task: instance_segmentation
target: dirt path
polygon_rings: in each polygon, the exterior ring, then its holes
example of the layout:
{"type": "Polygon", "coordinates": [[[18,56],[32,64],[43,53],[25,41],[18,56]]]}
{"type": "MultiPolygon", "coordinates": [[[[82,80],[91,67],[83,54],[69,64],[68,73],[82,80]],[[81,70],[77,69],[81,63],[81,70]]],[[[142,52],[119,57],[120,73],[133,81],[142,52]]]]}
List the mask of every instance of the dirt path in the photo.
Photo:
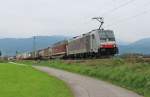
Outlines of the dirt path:
{"type": "Polygon", "coordinates": [[[58,77],[60,79],[65,81],[71,88],[75,96],[76,97],[142,97],[144,96],[139,96],[139,95],[135,93],[119,87],[113,85],[99,80],[88,77],[87,77],[80,75],[68,72],[61,70],[56,69],[42,66],[32,66],[35,68],[41,71],[48,73],[50,75],[52,75],[58,77]]]}

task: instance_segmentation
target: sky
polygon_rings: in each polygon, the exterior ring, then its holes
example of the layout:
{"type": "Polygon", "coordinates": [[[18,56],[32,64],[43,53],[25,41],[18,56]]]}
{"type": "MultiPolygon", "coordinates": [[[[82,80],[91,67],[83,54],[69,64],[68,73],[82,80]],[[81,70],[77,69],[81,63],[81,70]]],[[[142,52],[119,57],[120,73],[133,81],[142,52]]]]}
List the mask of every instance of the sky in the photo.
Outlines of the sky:
{"type": "Polygon", "coordinates": [[[117,39],[128,42],[133,42],[140,39],[150,37],[150,1],[148,0],[0,0],[0,38],[19,38],[35,36],[46,36],[57,35],[74,36],[82,34],[90,31],[99,27],[99,23],[95,20],[90,19],[94,17],[100,16],[104,17],[105,24],[103,25],[104,29],[109,29],[114,30],[117,39]]]}

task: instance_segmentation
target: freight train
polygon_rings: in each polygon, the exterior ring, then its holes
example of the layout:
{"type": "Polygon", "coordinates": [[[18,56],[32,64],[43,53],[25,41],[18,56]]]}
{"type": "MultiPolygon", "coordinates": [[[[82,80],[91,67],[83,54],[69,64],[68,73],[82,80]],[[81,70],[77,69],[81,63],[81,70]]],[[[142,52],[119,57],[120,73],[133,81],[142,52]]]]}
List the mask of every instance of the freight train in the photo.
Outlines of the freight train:
{"type": "Polygon", "coordinates": [[[113,56],[118,53],[118,47],[115,40],[115,36],[113,31],[111,30],[107,30],[98,29],[91,31],[87,33],[73,38],[68,40],[61,41],[52,45],[51,47],[43,48],[45,49],[38,50],[34,52],[28,52],[20,54],[19,54],[15,57],[18,59],[42,59],[59,58],[83,58],[96,57],[109,56],[113,56]]]}
{"type": "Polygon", "coordinates": [[[116,54],[118,54],[118,47],[115,40],[115,36],[113,31],[111,30],[107,30],[101,29],[101,27],[103,23],[102,18],[100,18],[99,22],[101,22],[99,29],[93,30],[87,33],[83,34],[79,36],[73,37],[72,39],[66,40],[61,41],[54,44],[50,47],[49,47],[39,50],[33,52],[29,52],[21,54],[19,54],[15,57],[18,59],[45,59],[62,58],[85,58],[98,57],[109,56],[113,56],[116,54]]]}

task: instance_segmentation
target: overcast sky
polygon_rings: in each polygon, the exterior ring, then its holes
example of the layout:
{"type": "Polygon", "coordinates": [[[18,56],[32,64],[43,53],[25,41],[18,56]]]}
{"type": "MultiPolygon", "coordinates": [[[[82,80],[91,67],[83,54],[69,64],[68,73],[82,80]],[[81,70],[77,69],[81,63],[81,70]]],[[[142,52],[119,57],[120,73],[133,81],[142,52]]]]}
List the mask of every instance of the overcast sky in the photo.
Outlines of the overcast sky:
{"type": "Polygon", "coordinates": [[[30,37],[34,35],[59,35],[72,36],[87,32],[93,29],[98,28],[98,22],[91,19],[92,17],[99,16],[103,16],[105,19],[105,26],[104,24],[105,29],[110,29],[114,30],[116,37],[124,41],[132,42],[142,38],[150,37],[150,0],[0,0],[0,38],[9,37],[14,37],[18,38],[23,37],[30,37]],[[123,7],[117,8],[121,5],[123,5],[123,7]],[[131,2],[128,5],[127,2],[131,2]],[[118,10],[112,10],[116,8],[118,10]],[[124,4],[127,4],[126,7],[124,4]],[[132,17],[137,16],[134,18],[132,17]]]}

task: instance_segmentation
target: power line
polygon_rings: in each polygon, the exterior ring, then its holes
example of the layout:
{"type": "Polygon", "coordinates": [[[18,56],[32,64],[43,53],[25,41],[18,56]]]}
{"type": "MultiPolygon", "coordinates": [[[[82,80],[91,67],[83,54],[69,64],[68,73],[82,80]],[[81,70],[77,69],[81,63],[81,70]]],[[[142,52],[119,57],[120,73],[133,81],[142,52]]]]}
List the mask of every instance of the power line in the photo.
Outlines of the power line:
{"type": "Polygon", "coordinates": [[[118,21],[118,22],[110,24],[111,25],[107,25],[108,27],[120,24],[126,21],[134,19],[138,17],[146,14],[150,12],[150,9],[149,9],[147,10],[146,10],[142,12],[137,14],[130,17],[128,17],[118,21]]]}
{"type": "Polygon", "coordinates": [[[104,12],[102,16],[104,16],[116,11],[117,10],[126,6],[135,1],[137,0],[129,0],[129,1],[122,4],[112,9],[105,12],[104,12]]]}
{"type": "MultiPolygon", "coordinates": [[[[141,6],[149,6],[150,4],[150,2],[147,2],[143,5],[141,6]]],[[[139,8],[138,6],[135,10],[139,10],[137,8],[139,8]]],[[[110,19],[113,20],[115,19],[110,19]]]]}
{"type": "Polygon", "coordinates": [[[112,9],[105,12],[101,15],[99,15],[105,17],[103,16],[107,17],[104,15],[107,15],[121,8],[126,6],[135,1],[137,0],[129,0],[129,1],[122,4],[112,9]]]}
{"type": "MultiPolygon", "coordinates": [[[[106,26],[112,26],[118,23],[120,24],[122,20],[123,21],[129,19],[133,17],[134,18],[138,17],[140,14],[145,14],[145,11],[142,12],[137,14],[130,17],[127,17],[123,19],[119,20],[115,21],[117,22],[113,22],[110,24],[106,26]]],[[[150,2],[147,2],[143,5],[141,6],[149,6],[150,4],[150,2]]],[[[138,10],[137,7],[136,10],[138,10]]],[[[146,12],[147,14],[147,9],[146,12]]],[[[144,9],[144,8],[143,7],[143,9],[144,9]]],[[[149,11],[149,10],[148,9],[148,11],[149,11]]],[[[114,19],[113,18],[113,20],[114,20],[114,19]]]]}

